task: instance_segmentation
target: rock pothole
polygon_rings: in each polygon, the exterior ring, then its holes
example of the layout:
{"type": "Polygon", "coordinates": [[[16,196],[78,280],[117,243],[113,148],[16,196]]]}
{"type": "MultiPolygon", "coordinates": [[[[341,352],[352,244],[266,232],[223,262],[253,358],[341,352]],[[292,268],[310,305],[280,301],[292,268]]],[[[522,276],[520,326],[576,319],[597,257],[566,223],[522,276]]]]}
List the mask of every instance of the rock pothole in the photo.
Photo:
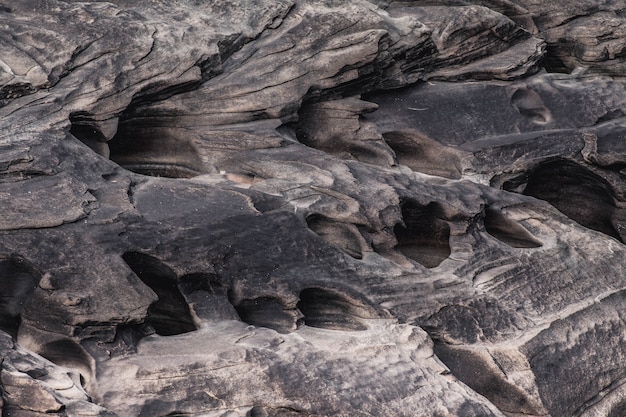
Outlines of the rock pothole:
{"type": "Polygon", "coordinates": [[[93,375],[95,366],[94,360],[87,351],[76,342],[68,339],[69,340],[59,340],[47,343],[38,350],[38,354],[49,360],[57,365],[65,367],[74,371],[78,374],[79,383],[84,388],[88,385],[93,375]]]}
{"type": "Polygon", "coordinates": [[[86,112],[75,112],[70,117],[71,126],[70,133],[98,154],[116,163],[127,170],[144,175],[159,177],[178,178],[190,178],[200,175],[203,171],[203,163],[196,148],[190,139],[171,132],[166,128],[158,126],[152,126],[153,120],[119,119],[102,122],[96,122],[86,112]]]}
{"type": "Polygon", "coordinates": [[[26,302],[27,302],[37,286],[40,278],[35,272],[24,260],[17,258],[9,258],[0,261],[0,329],[8,333],[15,339],[21,322],[21,312],[26,302]]]}
{"type": "Polygon", "coordinates": [[[542,243],[520,224],[508,218],[499,210],[489,207],[485,211],[484,223],[486,231],[492,236],[504,243],[514,248],[537,248],[542,246],[542,243]]]}
{"type": "Polygon", "coordinates": [[[294,331],[302,325],[330,330],[355,331],[368,330],[365,319],[378,318],[379,314],[375,309],[356,297],[346,294],[340,290],[318,287],[303,288],[299,294],[298,302],[295,306],[291,306],[279,297],[269,295],[245,299],[232,303],[242,321],[255,326],[269,328],[281,333],[289,333],[294,331]]]}
{"type": "MultiPolygon", "coordinates": [[[[522,193],[545,201],[549,203],[572,220],[587,228],[601,232],[622,242],[622,238],[613,224],[613,216],[616,210],[616,203],[613,190],[610,184],[604,179],[590,170],[574,162],[563,159],[542,163],[527,174],[522,193]]],[[[504,189],[514,186],[515,181],[510,181],[504,184],[504,189]]]]}
{"type": "Polygon", "coordinates": [[[362,318],[369,318],[373,316],[373,311],[363,304],[339,292],[322,288],[305,288],[300,293],[300,300],[298,303],[298,309],[302,312],[304,324],[313,327],[335,330],[353,331],[366,330],[368,327],[363,323],[362,318]]]}
{"type": "Polygon", "coordinates": [[[540,62],[541,66],[549,73],[557,73],[570,74],[573,68],[563,60],[563,58],[560,54],[557,45],[547,44],[545,54],[540,62]]]}
{"type": "Polygon", "coordinates": [[[440,207],[438,203],[433,202],[426,205],[422,205],[410,199],[405,199],[401,204],[402,222],[395,225],[394,232],[398,242],[395,249],[408,258],[428,268],[435,268],[451,255],[451,250],[449,242],[450,236],[450,227],[448,223],[439,217],[440,207]]]}
{"type": "Polygon", "coordinates": [[[288,333],[296,329],[296,323],[299,315],[295,309],[288,308],[279,298],[270,296],[262,296],[251,299],[243,299],[235,304],[235,308],[242,321],[251,325],[269,328],[275,330],[280,333],[288,333]]]}
{"type": "Polygon", "coordinates": [[[156,129],[151,129],[122,122],[117,133],[108,143],[110,151],[110,159],[126,169],[140,174],[159,177],[180,178],[189,178],[202,174],[203,164],[193,144],[187,139],[169,135],[156,129]]]}
{"type": "Polygon", "coordinates": [[[180,291],[176,274],[168,267],[157,259],[149,255],[137,252],[126,252],[122,257],[127,264],[140,279],[154,291],[158,298],[149,308],[146,323],[152,326],[157,334],[165,336],[187,333],[197,329],[190,311],[188,303],[180,291]]]}

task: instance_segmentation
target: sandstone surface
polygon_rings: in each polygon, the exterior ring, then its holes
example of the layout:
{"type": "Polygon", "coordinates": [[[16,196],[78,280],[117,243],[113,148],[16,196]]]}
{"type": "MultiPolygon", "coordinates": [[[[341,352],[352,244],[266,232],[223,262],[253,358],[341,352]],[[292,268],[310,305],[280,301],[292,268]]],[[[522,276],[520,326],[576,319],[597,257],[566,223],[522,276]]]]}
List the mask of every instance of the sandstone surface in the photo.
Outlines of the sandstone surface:
{"type": "Polygon", "coordinates": [[[84,416],[112,417],[485,416],[619,417],[626,414],[626,8],[622,1],[458,0],[330,0],[106,1],[22,0],[0,2],[0,410],[1,417],[84,416]]]}

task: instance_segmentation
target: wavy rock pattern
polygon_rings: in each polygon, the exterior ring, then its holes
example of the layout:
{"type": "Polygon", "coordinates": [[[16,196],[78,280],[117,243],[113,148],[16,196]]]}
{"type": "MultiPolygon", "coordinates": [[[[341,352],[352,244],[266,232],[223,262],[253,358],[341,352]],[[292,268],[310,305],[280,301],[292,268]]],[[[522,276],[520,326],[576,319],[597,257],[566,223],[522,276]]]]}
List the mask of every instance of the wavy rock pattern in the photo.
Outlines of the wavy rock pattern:
{"type": "Polygon", "coordinates": [[[626,7],[617,0],[538,1],[238,0],[168,2],[25,0],[0,4],[0,198],[0,406],[2,416],[223,416],[621,416],[625,413],[626,215],[625,83],[623,78],[626,7]]]}

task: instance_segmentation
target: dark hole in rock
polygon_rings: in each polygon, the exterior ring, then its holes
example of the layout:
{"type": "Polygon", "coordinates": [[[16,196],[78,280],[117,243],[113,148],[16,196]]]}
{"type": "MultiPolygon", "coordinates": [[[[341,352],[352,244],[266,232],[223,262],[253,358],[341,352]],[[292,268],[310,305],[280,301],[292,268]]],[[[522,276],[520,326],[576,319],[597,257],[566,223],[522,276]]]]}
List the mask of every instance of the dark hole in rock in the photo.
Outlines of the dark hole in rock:
{"type": "Polygon", "coordinates": [[[563,73],[567,74],[571,73],[572,68],[566,64],[563,60],[559,55],[559,46],[552,44],[548,44],[544,55],[540,64],[548,73],[563,73]]]}
{"type": "Polygon", "coordinates": [[[170,396],[165,397],[156,399],[149,399],[145,401],[143,406],[137,416],[138,417],[190,417],[198,413],[190,413],[178,410],[177,400],[170,398],[170,396]]]}
{"type": "Polygon", "coordinates": [[[243,299],[234,306],[242,321],[255,326],[270,328],[281,333],[288,333],[296,329],[297,312],[293,309],[287,309],[282,301],[275,297],[265,296],[252,299],[243,299]]]}
{"type": "Polygon", "coordinates": [[[486,231],[492,236],[510,246],[516,248],[534,248],[541,247],[542,243],[533,237],[531,233],[518,223],[505,217],[499,210],[488,208],[485,211],[484,223],[486,231]]]}
{"type": "Polygon", "coordinates": [[[311,214],[306,219],[308,227],[330,244],[340,249],[355,259],[362,259],[361,241],[360,234],[356,226],[340,222],[334,221],[324,216],[317,214],[311,214]]]}
{"type": "Polygon", "coordinates": [[[408,258],[417,262],[428,268],[433,268],[437,266],[450,255],[451,251],[449,243],[450,233],[450,228],[447,222],[437,217],[441,210],[438,204],[433,202],[425,206],[419,204],[411,200],[401,201],[402,223],[397,224],[393,229],[398,243],[395,249],[408,258]]]}
{"type": "Polygon", "coordinates": [[[109,147],[104,136],[95,125],[93,120],[88,113],[82,112],[75,112],[70,115],[69,119],[71,124],[70,134],[81,141],[96,153],[108,159],[110,155],[109,147]]]}
{"type": "Polygon", "coordinates": [[[200,273],[192,273],[184,275],[180,279],[179,288],[183,294],[190,294],[197,291],[204,291],[213,292],[211,282],[216,282],[217,280],[214,274],[200,273]]]}
{"type": "Polygon", "coordinates": [[[369,309],[362,303],[337,292],[320,288],[307,288],[300,291],[300,300],[297,306],[300,311],[304,316],[303,321],[308,326],[326,329],[355,331],[362,330],[366,330],[367,326],[359,318],[368,318],[373,316],[371,309],[369,309]]]}
{"type": "Polygon", "coordinates": [[[280,197],[271,195],[264,193],[258,193],[254,191],[249,192],[249,196],[254,207],[258,211],[262,213],[269,212],[273,210],[278,209],[284,206],[284,199],[280,197]]]}
{"type": "Polygon", "coordinates": [[[546,201],[570,218],[585,227],[598,231],[622,241],[621,237],[614,227],[612,221],[612,217],[616,207],[611,186],[601,177],[589,170],[573,162],[564,160],[559,160],[542,164],[533,170],[528,177],[528,181],[523,193],[546,201]]]}
{"type": "Polygon", "coordinates": [[[87,112],[73,112],[69,117],[70,122],[71,124],[70,133],[78,139],[82,141],[89,139],[104,141],[105,139],[96,127],[93,120],[87,112]]]}
{"type": "Polygon", "coordinates": [[[288,122],[283,124],[276,128],[276,131],[283,137],[289,141],[293,142],[297,142],[297,136],[296,131],[298,128],[298,123],[292,122],[288,122]]]}
{"type": "Polygon", "coordinates": [[[264,407],[254,406],[246,415],[246,417],[269,417],[268,413],[264,407]]]}
{"type": "Polygon", "coordinates": [[[34,379],[40,379],[45,376],[48,375],[48,371],[46,369],[40,368],[34,368],[36,369],[31,369],[27,371],[26,372],[27,375],[34,379]]]}
{"type": "Polygon", "coordinates": [[[165,336],[186,333],[196,330],[196,326],[190,312],[189,306],[179,289],[176,274],[168,267],[152,256],[136,252],[128,252],[123,255],[124,260],[138,277],[155,292],[158,298],[149,308],[146,323],[153,327],[157,334],[165,336]]]}
{"type": "Polygon", "coordinates": [[[88,383],[91,378],[94,367],[93,366],[94,360],[79,344],[71,340],[60,340],[48,343],[42,346],[37,353],[55,364],[71,369],[79,374],[79,381],[75,381],[84,386],[88,383]]]}
{"type": "Polygon", "coordinates": [[[19,326],[21,322],[21,313],[25,303],[28,301],[38,284],[39,278],[34,272],[23,260],[17,259],[7,259],[0,261],[0,329],[8,333],[15,339],[17,336],[19,326]]]}
{"type": "Polygon", "coordinates": [[[195,147],[190,140],[169,133],[164,129],[145,126],[137,126],[137,121],[130,121],[121,121],[116,134],[108,143],[110,151],[110,159],[128,170],[144,175],[174,178],[189,178],[199,175],[203,172],[203,163],[195,147]]]}

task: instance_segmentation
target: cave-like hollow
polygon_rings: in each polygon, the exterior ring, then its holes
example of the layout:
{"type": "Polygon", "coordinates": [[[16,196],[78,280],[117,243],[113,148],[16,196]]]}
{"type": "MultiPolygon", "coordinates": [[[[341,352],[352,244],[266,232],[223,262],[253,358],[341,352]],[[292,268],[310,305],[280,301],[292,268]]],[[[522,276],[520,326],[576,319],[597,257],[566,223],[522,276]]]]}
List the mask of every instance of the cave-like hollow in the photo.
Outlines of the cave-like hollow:
{"type": "Polygon", "coordinates": [[[191,314],[188,304],[179,288],[176,274],[168,267],[157,259],[149,255],[138,252],[126,252],[122,257],[135,274],[154,291],[158,298],[149,308],[146,323],[152,326],[157,334],[165,336],[187,333],[197,329],[191,314]]]}
{"type": "Polygon", "coordinates": [[[370,316],[372,314],[367,309],[355,300],[349,298],[336,291],[313,287],[304,289],[300,293],[300,300],[297,306],[300,311],[303,315],[303,323],[309,326],[325,329],[351,331],[366,330],[367,326],[359,318],[370,316]]]}
{"type": "Polygon", "coordinates": [[[38,350],[38,354],[56,364],[70,369],[78,373],[80,385],[84,388],[89,382],[93,376],[93,372],[95,367],[93,358],[79,344],[72,340],[57,340],[44,345],[38,350]]]}
{"type": "Polygon", "coordinates": [[[498,240],[514,248],[537,248],[542,246],[542,243],[531,234],[531,233],[518,223],[508,218],[499,210],[489,207],[485,209],[484,223],[486,231],[492,236],[498,240]]]}
{"type": "Polygon", "coordinates": [[[614,195],[611,185],[601,177],[590,170],[574,162],[566,160],[557,160],[541,164],[530,172],[523,194],[528,195],[546,201],[574,221],[587,228],[601,232],[618,240],[624,242],[613,224],[613,216],[616,206],[614,195]]]}
{"type": "Polygon", "coordinates": [[[39,282],[39,276],[22,259],[12,258],[0,260],[0,329],[6,332],[16,339],[21,320],[22,309],[33,293],[39,282]]]}
{"type": "Polygon", "coordinates": [[[255,298],[245,299],[233,304],[237,313],[243,322],[256,326],[269,328],[275,330],[280,333],[288,333],[292,331],[296,328],[296,315],[295,310],[286,308],[284,303],[278,298],[270,296],[262,296],[255,298]]]}
{"type": "Polygon", "coordinates": [[[99,122],[94,121],[88,112],[74,112],[70,117],[71,127],[69,133],[100,155],[111,160],[129,171],[149,176],[175,178],[189,178],[197,176],[204,172],[204,165],[197,149],[192,140],[185,136],[180,129],[159,125],[158,118],[146,117],[133,117],[131,108],[120,117],[119,123],[110,125],[115,127],[107,126],[110,131],[108,136],[103,133],[99,122]]]}
{"type": "Polygon", "coordinates": [[[450,234],[450,228],[447,222],[438,217],[441,209],[438,203],[432,202],[426,205],[422,205],[410,199],[403,199],[401,203],[402,223],[398,223],[393,229],[398,243],[396,249],[405,256],[428,268],[435,268],[451,254],[451,250],[449,242],[450,234]]]}
{"type": "Polygon", "coordinates": [[[140,174],[159,177],[180,178],[190,178],[201,174],[203,170],[203,164],[196,148],[190,140],[179,136],[174,132],[167,129],[143,125],[132,119],[127,121],[121,121],[117,133],[108,143],[110,154],[110,159],[126,169],[140,174]]]}

